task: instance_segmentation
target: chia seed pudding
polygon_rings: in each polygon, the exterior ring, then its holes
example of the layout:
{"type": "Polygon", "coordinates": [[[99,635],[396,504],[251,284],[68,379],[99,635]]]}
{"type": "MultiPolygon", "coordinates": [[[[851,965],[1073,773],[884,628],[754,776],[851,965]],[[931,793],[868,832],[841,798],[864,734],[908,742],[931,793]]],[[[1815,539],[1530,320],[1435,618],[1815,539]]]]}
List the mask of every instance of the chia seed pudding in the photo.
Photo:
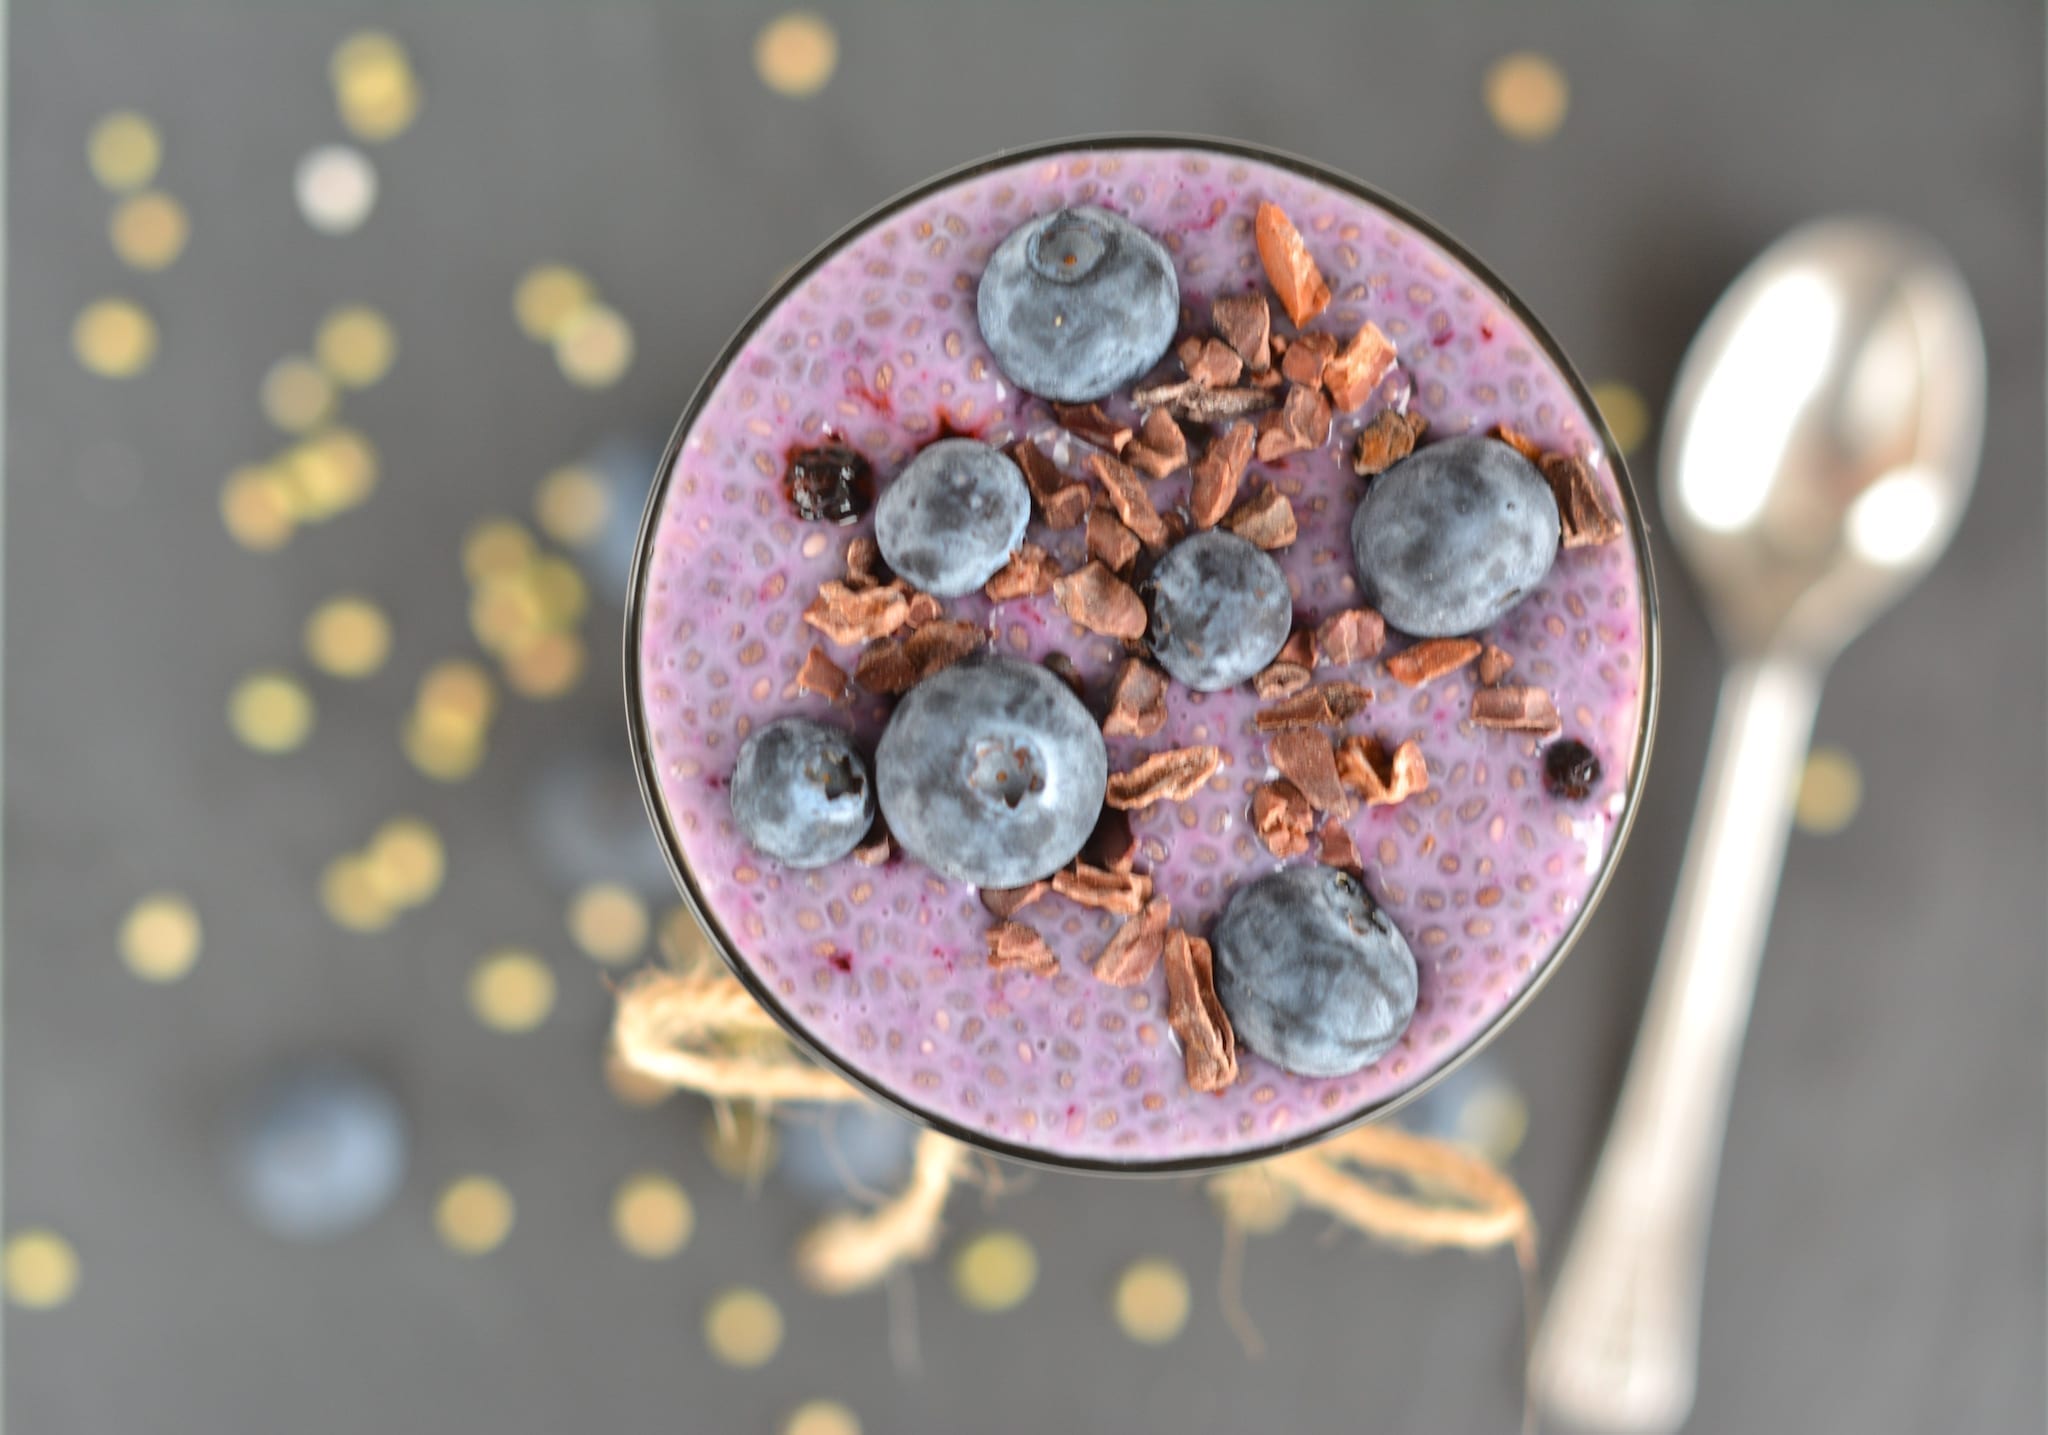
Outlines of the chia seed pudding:
{"type": "MultiPolygon", "coordinates": [[[[1136,140],[1042,149],[947,176],[861,222],[783,284],[727,350],[687,414],[649,505],[627,643],[643,773],[673,858],[735,971],[810,1047],[887,1098],[959,1136],[1029,1160],[1129,1171],[1222,1165],[1298,1144],[1380,1111],[1426,1084],[1498,1027],[1575,936],[1615,857],[1641,780],[1656,643],[1640,523],[1616,450],[1556,351],[1498,286],[1417,220],[1303,165],[1224,146],[1136,140]],[[873,768],[894,712],[942,671],[952,694],[1002,674],[1005,705],[1068,701],[1021,683],[1024,664],[1064,677],[1103,728],[1109,807],[1074,866],[1072,813],[1059,814],[1040,883],[988,895],[937,868],[973,867],[873,768]],[[1281,869],[1322,873],[1365,942],[1367,985],[1396,1010],[1355,1069],[1323,1076],[1283,1068],[1259,958],[1224,950],[1232,896],[1281,869]],[[1032,497],[1021,547],[984,588],[939,598],[890,575],[878,553],[926,562],[906,538],[872,542],[890,485],[922,452],[968,439],[1013,457],[1032,497]],[[1045,266],[1146,263],[1148,235],[1171,272],[1165,304],[1090,351],[1094,405],[1024,392],[1034,338],[988,317],[1003,241],[1024,230],[1045,266]],[[1550,528],[1487,622],[1438,631],[1391,572],[1395,500],[1440,468],[1530,523],[1529,492],[1550,528]],[[1216,577],[1151,581],[1154,567],[1194,540],[1258,551],[1284,575],[1288,638],[1245,682],[1167,626],[1167,604],[1215,590],[1216,577]],[[834,744],[827,846],[805,856],[786,837],[808,810],[733,790],[743,743],[791,717],[819,723],[792,752],[834,744]],[[772,828],[780,861],[747,839],[772,828]]],[[[998,782],[1005,802],[1097,801],[1102,764],[1028,747],[1015,774],[975,758],[965,783],[998,782]]],[[[955,507],[943,523],[1013,544],[1010,512],[955,507]]],[[[1119,302],[1158,307],[1157,274],[1117,275],[1119,302]]],[[[1010,467],[979,451],[973,480],[1011,484],[1010,467]]],[[[959,589],[960,553],[946,552],[944,586],[959,589]]]]}

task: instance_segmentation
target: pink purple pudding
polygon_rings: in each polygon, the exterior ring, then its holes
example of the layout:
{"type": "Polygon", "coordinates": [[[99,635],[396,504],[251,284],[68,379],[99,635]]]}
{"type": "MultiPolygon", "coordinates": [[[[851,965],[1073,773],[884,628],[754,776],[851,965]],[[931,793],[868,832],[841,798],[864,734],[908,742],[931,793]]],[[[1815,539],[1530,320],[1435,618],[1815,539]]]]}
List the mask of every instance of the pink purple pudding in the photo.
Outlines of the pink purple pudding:
{"type": "Polygon", "coordinates": [[[789,278],[728,348],[687,413],[650,502],[628,627],[636,747],[665,842],[691,896],[736,971],[809,1047],[880,1094],[962,1137],[1026,1158],[1121,1170],[1192,1169],[1291,1147],[1381,1110],[1419,1089],[1500,1026],[1576,935],[1615,858],[1637,795],[1651,715],[1656,635],[1640,525],[1618,454],[1556,349],[1497,283],[1416,218],[1308,166],[1227,146],[1137,139],[1044,149],[944,177],[860,223],[789,278]]]}

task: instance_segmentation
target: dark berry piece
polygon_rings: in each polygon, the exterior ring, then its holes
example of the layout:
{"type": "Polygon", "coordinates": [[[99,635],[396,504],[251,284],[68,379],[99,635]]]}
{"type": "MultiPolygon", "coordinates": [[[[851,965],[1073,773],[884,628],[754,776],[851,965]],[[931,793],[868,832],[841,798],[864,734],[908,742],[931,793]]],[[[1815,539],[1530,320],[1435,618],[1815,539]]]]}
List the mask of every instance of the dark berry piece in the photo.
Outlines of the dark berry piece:
{"type": "Polygon", "coordinates": [[[1001,451],[972,439],[952,438],[928,445],[887,485],[876,508],[876,535],[883,558],[898,575],[920,590],[940,597],[956,597],[979,589],[1007,564],[1022,542],[1030,514],[1030,492],[1020,468],[1001,451]]]}
{"type": "Polygon", "coordinates": [[[1149,637],[1155,657],[1171,676],[1199,691],[1217,691],[1251,679],[1275,660],[1292,629],[1292,600],[1285,574],[1276,561],[1244,538],[1226,531],[1208,530],[1175,544],[1155,566],[1146,590],[1150,613],[1149,637]]]}
{"type": "Polygon", "coordinates": [[[875,813],[875,796],[866,761],[847,732],[809,719],[783,718],[757,729],[741,746],[730,785],[730,802],[736,826],[758,852],[794,868],[821,867],[849,855],[867,835],[875,813]]]}
{"type": "Polygon", "coordinates": [[[798,450],[791,456],[785,477],[787,492],[801,520],[844,525],[855,521],[868,511],[873,499],[872,469],[864,456],[849,446],[834,444],[798,450]]]}
{"type": "Polygon", "coordinates": [[[1546,787],[1552,794],[1573,801],[1581,801],[1588,797],[1600,780],[1602,769],[1598,756],[1583,742],[1575,738],[1562,738],[1549,745],[1544,752],[1544,771],[1546,787]]]}

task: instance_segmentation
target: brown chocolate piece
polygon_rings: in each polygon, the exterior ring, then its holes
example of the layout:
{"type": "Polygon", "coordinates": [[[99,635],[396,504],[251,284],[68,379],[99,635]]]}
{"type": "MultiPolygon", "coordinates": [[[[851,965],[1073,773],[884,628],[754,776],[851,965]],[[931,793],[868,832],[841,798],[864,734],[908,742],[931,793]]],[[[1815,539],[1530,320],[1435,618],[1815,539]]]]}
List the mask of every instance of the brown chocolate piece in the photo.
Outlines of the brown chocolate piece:
{"type": "Polygon", "coordinates": [[[979,888],[979,897],[985,908],[998,917],[1006,920],[1014,916],[1016,912],[1041,899],[1051,888],[1049,882],[1038,880],[1017,888],[1001,889],[979,888]]]}
{"type": "Polygon", "coordinates": [[[1525,458],[1533,463],[1538,462],[1544,451],[1539,443],[1524,433],[1503,422],[1494,426],[1489,436],[1514,448],[1525,458]]]}
{"type": "Polygon", "coordinates": [[[1168,1022],[1183,1048],[1188,1084],[1197,1092],[1221,1092],[1235,1081],[1238,1069],[1232,1028],[1214,989],[1213,955],[1207,941],[1171,927],[1164,938],[1163,952],[1168,996],[1168,1022]]]}
{"type": "Polygon", "coordinates": [[[1608,508],[1591,471],[1582,460],[1565,453],[1547,453],[1539,461],[1539,469],[1550,484],[1559,509],[1562,547],[1570,549],[1601,544],[1622,536],[1624,525],[1608,508]]]}
{"type": "Polygon", "coordinates": [[[1309,668],[1295,663],[1277,660],[1252,678],[1254,690],[1261,699],[1272,700],[1289,698],[1303,691],[1313,679],[1309,668]]]}
{"type": "Polygon", "coordinates": [[[1293,782],[1283,778],[1260,786],[1253,794],[1252,819],[1254,828],[1261,840],[1275,857],[1286,859],[1308,851],[1310,831],[1314,820],[1312,808],[1307,798],[1293,782]]]}
{"type": "Polygon", "coordinates": [[[1193,465],[1190,515],[1196,529],[1206,529],[1214,526],[1234,502],[1248,463],[1255,451],[1256,427],[1248,421],[1240,420],[1229,425],[1209,443],[1201,459],[1193,465]]]}
{"type": "Polygon", "coordinates": [[[878,816],[869,832],[853,850],[851,856],[856,863],[869,867],[879,867],[888,862],[893,853],[894,847],[891,835],[878,816]]]}
{"type": "Polygon", "coordinates": [[[1096,453],[1088,455],[1088,465],[1101,484],[1121,520],[1149,548],[1158,551],[1166,545],[1166,532],[1156,508],[1138,477],[1128,466],[1105,454],[1096,453]]]}
{"type": "Polygon", "coordinates": [[[1098,504],[1090,509],[1086,527],[1087,553],[1122,578],[1130,575],[1141,547],[1136,535],[1119,519],[1111,508],[1098,504]]]}
{"type": "Polygon", "coordinates": [[[1323,726],[1339,726],[1371,702],[1372,692],[1356,684],[1345,682],[1330,682],[1293,696],[1273,707],[1260,710],[1254,719],[1257,730],[1266,733],[1323,726]]]}
{"type": "Polygon", "coordinates": [[[877,585],[882,582],[882,564],[878,542],[873,536],[863,534],[850,539],[846,552],[846,575],[845,586],[856,591],[877,585]]]}
{"type": "Polygon", "coordinates": [[[1134,389],[1132,401],[1142,406],[1165,406],[1184,419],[1206,422],[1272,408],[1277,401],[1273,393],[1264,388],[1241,386],[1219,389],[1207,389],[1190,380],[1134,389]]]}
{"type": "Polygon", "coordinates": [[[1368,807],[1391,805],[1427,788],[1429,780],[1427,765],[1419,745],[1413,740],[1404,741],[1390,755],[1376,738],[1354,735],[1345,739],[1338,749],[1336,761],[1339,777],[1345,786],[1362,797],[1368,807]]]}
{"type": "Polygon", "coordinates": [[[1426,420],[1412,411],[1405,415],[1386,408],[1373,418],[1359,436],[1352,460],[1353,471],[1360,476],[1369,477],[1379,474],[1412,453],[1416,439],[1426,425],[1426,420]]]}
{"type": "Polygon", "coordinates": [[[1331,406],[1320,390],[1292,384],[1279,411],[1263,415],[1258,421],[1257,456],[1261,461],[1270,462],[1289,455],[1317,448],[1327,440],[1331,425],[1331,406]]]}
{"type": "Polygon", "coordinates": [[[1383,617],[1370,607],[1340,611],[1327,619],[1316,629],[1315,644],[1318,663],[1344,667],[1377,655],[1384,645],[1385,629],[1383,617]]]}
{"type": "Polygon", "coordinates": [[[854,672],[854,680],[867,691],[887,695],[898,694],[982,648],[988,639],[987,631],[971,622],[941,619],[911,633],[905,638],[893,638],[871,644],[861,655],[854,672]]]}
{"type": "Polygon", "coordinates": [[[1064,653],[1056,651],[1047,655],[1043,665],[1064,681],[1077,696],[1085,699],[1085,681],[1078,668],[1070,657],[1064,653]]]}
{"type": "Polygon", "coordinates": [[[1048,527],[1055,530],[1068,530],[1081,523],[1092,501],[1092,490],[1084,483],[1073,483],[1054,490],[1042,507],[1048,527]]]}
{"type": "Polygon", "coordinates": [[[1110,419],[1098,403],[1075,405],[1055,403],[1051,406],[1056,422],[1070,434],[1098,447],[1113,452],[1119,452],[1132,438],[1132,429],[1110,419]]]}
{"type": "Polygon", "coordinates": [[[1219,296],[1212,303],[1211,317],[1214,328],[1236,353],[1247,367],[1256,374],[1270,367],[1268,340],[1270,332],[1270,307],[1263,293],[1252,292],[1219,296]]]}
{"type": "Polygon", "coordinates": [[[931,594],[916,590],[910,590],[906,609],[905,626],[915,631],[943,617],[943,608],[938,598],[931,594]]]}
{"type": "Polygon", "coordinates": [[[1100,561],[1092,561],[1076,572],[1055,579],[1053,590],[1059,606],[1072,620],[1091,631],[1115,638],[1136,638],[1142,636],[1147,626],[1147,615],[1143,604],[1133,589],[1114,575],[1100,561]]]}
{"type": "Polygon", "coordinates": [[[1419,687],[1461,667],[1478,657],[1482,645],[1476,640],[1465,638],[1435,638],[1422,641],[1385,660],[1386,671],[1407,687],[1419,687]]]}
{"type": "Polygon", "coordinates": [[[1056,873],[1051,880],[1052,891],[1081,905],[1124,915],[1135,915],[1152,894],[1152,883],[1149,877],[1133,873],[1119,873],[1078,863],[1056,873]]]}
{"type": "Polygon", "coordinates": [[[1316,729],[1295,729],[1274,734],[1269,743],[1269,757],[1279,772],[1297,787],[1316,810],[1348,816],[1353,805],[1337,772],[1334,749],[1329,735],[1316,729]]]}
{"type": "Polygon", "coordinates": [[[1090,500],[1090,492],[1086,484],[1069,482],[1049,456],[1030,440],[1018,440],[1009,450],[1010,456],[1018,463],[1033,497],[1038,503],[1049,526],[1057,531],[1070,528],[1082,521],[1090,500]]]}
{"type": "Polygon", "coordinates": [[[1327,818],[1320,831],[1318,859],[1321,864],[1361,877],[1364,873],[1363,859],[1354,837],[1338,817],[1327,818]]]}
{"type": "Polygon", "coordinates": [[[1226,518],[1224,527],[1263,550],[1273,550],[1285,547],[1294,542],[1298,535],[1297,523],[1290,500],[1276,488],[1267,485],[1254,497],[1242,504],[1226,518]]]}
{"type": "Polygon", "coordinates": [[[1153,897],[1147,901],[1139,912],[1125,921],[1096,960],[1092,969],[1099,979],[1114,986],[1129,987],[1146,983],[1160,959],[1171,914],[1170,902],[1165,897],[1153,897]]]}
{"type": "Polygon", "coordinates": [[[1488,644],[1483,647],[1478,662],[1478,676],[1482,684],[1489,686],[1497,685],[1514,665],[1514,657],[1495,645],[1488,644]]]}
{"type": "Polygon", "coordinates": [[[1205,388],[1222,388],[1236,383],[1244,370],[1244,359],[1231,346],[1220,339],[1202,336],[1190,336],[1177,347],[1177,354],[1189,378],[1205,388]]]}
{"type": "Polygon", "coordinates": [[[1315,665],[1314,634],[1310,629],[1297,627],[1292,629],[1276,660],[1311,668],[1315,665]]]}
{"type": "Polygon", "coordinates": [[[1561,721],[1548,691],[1532,685],[1503,685],[1474,691],[1470,712],[1471,720],[1479,726],[1497,729],[1551,734],[1561,730],[1561,721]]]}
{"type": "Polygon", "coordinates": [[[1256,211],[1254,229],[1256,244],[1266,275],[1287,314],[1297,329],[1304,327],[1327,307],[1332,297],[1330,289],[1294,223],[1278,205],[1263,201],[1256,211]]]}
{"type": "Polygon", "coordinates": [[[1394,366],[1397,356],[1394,345],[1373,321],[1367,320],[1323,369],[1322,382],[1335,409],[1341,412],[1353,412],[1364,405],[1394,366]]]}
{"type": "Polygon", "coordinates": [[[984,588],[985,595],[992,601],[1001,602],[1019,598],[1039,596],[1052,591],[1054,581],[1061,575],[1058,564],[1041,546],[1027,542],[1022,544],[1007,564],[988,581],[984,588]]]}
{"type": "Polygon", "coordinates": [[[796,680],[799,689],[826,697],[829,701],[838,702],[845,696],[849,679],[847,673],[829,658],[820,647],[812,646],[796,680]]]}
{"type": "Polygon", "coordinates": [[[1116,809],[1105,807],[1099,817],[1096,827],[1084,848],[1084,854],[1094,865],[1115,873],[1128,873],[1133,869],[1137,854],[1137,843],[1128,815],[1116,809]]]}
{"type": "Polygon", "coordinates": [[[1037,976],[1053,976],[1059,971],[1058,960],[1037,931],[1021,923],[1005,920],[989,930],[986,936],[989,954],[989,967],[998,970],[1014,970],[1037,976]]]}
{"type": "Polygon", "coordinates": [[[1188,448],[1185,435],[1166,408],[1151,410],[1141,425],[1139,435],[1123,451],[1123,460],[1152,480],[1166,477],[1187,464],[1188,448]]]}
{"type": "Polygon", "coordinates": [[[1128,658],[1119,671],[1112,694],[1110,709],[1101,726],[1105,734],[1115,736],[1149,737],[1157,733],[1166,720],[1168,680],[1158,668],[1138,658],[1128,658]]]}
{"type": "Polygon", "coordinates": [[[1128,771],[1111,773],[1108,778],[1106,800],[1109,806],[1124,810],[1140,809],[1160,801],[1186,801],[1196,793],[1221,765],[1222,751],[1214,746],[1194,746],[1152,754],[1128,771]]]}
{"type": "Polygon", "coordinates": [[[843,583],[829,580],[821,585],[818,595],[803,613],[803,619],[840,646],[851,646],[891,635],[908,621],[908,601],[904,590],[897,584],[856,590],[843,583]]]}
{"type": "Polygon", "coordinates": [[[1314,389],[1321,384],[1325,365],[1337,353],[1338,345],[1335,336],[1320,331],[1302,335],[1288,346],[1279,364],[1281,373],[1288,381],[1314,389]]]}

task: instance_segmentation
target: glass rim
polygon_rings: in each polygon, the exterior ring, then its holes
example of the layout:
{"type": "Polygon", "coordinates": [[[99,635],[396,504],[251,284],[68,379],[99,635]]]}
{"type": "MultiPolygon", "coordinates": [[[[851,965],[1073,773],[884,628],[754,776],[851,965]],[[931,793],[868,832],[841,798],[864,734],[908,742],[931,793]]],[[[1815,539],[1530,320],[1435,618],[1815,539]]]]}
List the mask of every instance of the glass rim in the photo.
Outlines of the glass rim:
{"type": "Polygon", "coordinates": [[[1397,1112],[1436,1087],[1495,1040],[1545,987],[1577,944],[1609,886],[1634,827],[1655,734],[1662,676],[1660,616],[1646,520],[1624,457],[1588,387],[1549,329],[1505,281],[1443,228],[1413,207],[1342,171],[1282,149],[1186,132],[1094,133],[1002,150],[941,172],[874,205],[831,234],[774,284],[729,337],[690,395],[664,450],[643,510],[625,602],[623,662],[629,741],[641,794],[679,893],[719,958],[803,1053],[891,1111],[975,1148],[1038,1168],[1112,1176],[1182,1176],[1227,1170],[1302,1149],[1397,1112]],[[1522,323],[1588,415],[1616,480],[1638,569],[1638,616],[1644,636],[1642,702],[1623,806],[1601,868],[1575,916],[1526,986],[1456,1053],[1404,1091],[1277,1140],[1227,1153],[1131,1161],[1065,1154],[1008,1141],[917,1106],[814,1041],[766,980],[737,954],[736,945],[703,896],[666,807],[645,729],[639,637],[652,549],[682,446],[709,398],[751,338],[777,308],[846,244],[909,205],[970,179],[1031,160],[1081,151],[1181,149],[1250,160],[1294,173],[1373,205],[1425,238],[1466,268],[1522,323]]]}

